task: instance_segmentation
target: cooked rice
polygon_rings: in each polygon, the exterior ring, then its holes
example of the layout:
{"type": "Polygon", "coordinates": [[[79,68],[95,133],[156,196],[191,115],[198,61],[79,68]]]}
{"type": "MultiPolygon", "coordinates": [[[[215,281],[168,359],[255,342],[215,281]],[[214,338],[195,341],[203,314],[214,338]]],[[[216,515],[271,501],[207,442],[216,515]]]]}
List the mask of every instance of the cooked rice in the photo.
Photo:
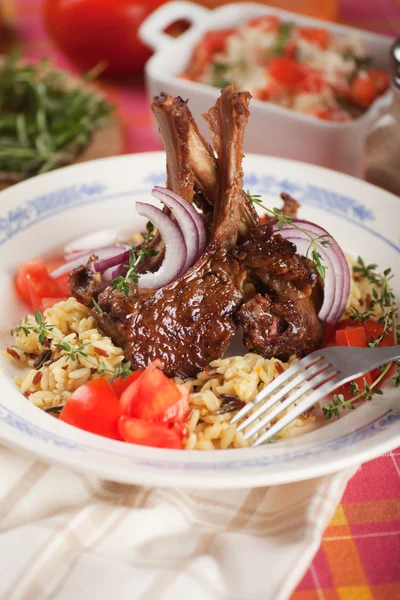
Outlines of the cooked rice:
{"type": "MultiPolygon", "coordinates": [[[[35,359],[44,351],[36,333],[30,332],[27,336],[21,331],[14,334],[15,345],[2,353],[20,368],[30,368],[29,372],[14,377],[14,381],[24,395],[33,403],[44,410],[63,404],[78,387],[90,380],[102,376],[111,379],[116,368],[124,359],[123,350],[113,344],[110,338],[102,335],[95,325],[89,309],[71,297],[65,301],[59,302],[44,312],[45,321],[54,327],[48,336],[51,355],[42,367],[34,368],[35,359]],[[79,356],[74,360],[63,350],[55,346],[65,341],[76,347],[85,343],[84,352],[87,356],[79,356]]],[[[189,433],[183,443],[186,449],[206,450],[247,447],[254,441],[255,437],[245,440],[242,432],[237,431],[236,425],[231,425],[230,421],[236,410],[253,399],[257,393],[297,359],[293,355],[287,363],[274,358],[266,359],[256,354],[249,354],[215,360],[195,378],[175,381],[190,386],[191,411],[187,424],[189,433]]],[[[349,299],[343,317],[349,317],[352,306],[362,312],[366,310],[372,295],[372,285],[365,279],[353,274],[349,299]]],[[[296,419],[280,433],[278,437],[288,437],[296,429],[313,423],[315,416],[307,415],[296,419]]],[[[37,325],[33,317],[29,316],[26,323],[37,325]]],[[[353,259],[347,258],[351,267],[356,263],[353,259]]]]}
{"type": "MultiPolygon", "coordinates": [[[[79,386],[100,376],[111,378],[117,365],[124,359],[123,350],[113,344],[110,338],[102,335],[96,327],[89,309],[72,297],[44,311],[46,322],[54,328],[47,335],[50,343],[51,356],[41,368],[34,368],[35,360],[44,351],[36,333],[31,331],[27,336],[21,331],[14,334],[15,344],[12,350],[19,354],[18,360],[7,351],[2,353],[21,367],[31,367],[29,374],[14,376],[14,382],[28,399],[42,409],[48,409],[64,403],[79,386]],[[74,360],[55,344],[66,342],[76,347],[85,344],[83,351],[86,356],[79,355],[74,360]]],[[[33,316],[28,316],[27,325],[37,325],[33,316]]]]}
{"type": "MultiPolygon", "coordinates": [[[[194,379],[187,379],[183,382],[189,385],[191,392],[190,396],[192,411],[188,421],[188,437],[185,445],[185,449],[219,449],[248,447],[259,436],[254,436],[246,441],[243,434],[247,431],[238,432],[236,426],[229,423],[234,413],[232,409],[235,402],[244,405],[250,401],[277,376],[297,360],[294,356],[286,363],[274,358],[265,360],[262,356],[253,353],[249,353],[242,356],[237,356],[215,360],[194,379]]],[[[279,437],[287,437],[293,428],[309,425],[316,419],[312,416],[302,417],[294,421],[280,433],[279,437]]],[[[279,418],[283,417],[288,411],[284,411],[279,418]]]]}

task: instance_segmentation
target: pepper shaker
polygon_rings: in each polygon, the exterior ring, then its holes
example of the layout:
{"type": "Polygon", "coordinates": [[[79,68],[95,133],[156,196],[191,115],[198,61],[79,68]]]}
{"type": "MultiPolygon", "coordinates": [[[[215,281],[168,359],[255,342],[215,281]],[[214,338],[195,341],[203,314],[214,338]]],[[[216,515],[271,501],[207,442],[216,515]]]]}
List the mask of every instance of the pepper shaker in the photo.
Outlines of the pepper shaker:
{"type": "Polygon", "coordinates": [[[391,47],[392,77],[392,102],[389,108],[379,120],[375,128],[368,137],[366,149],[366,180],[391,192],[400,196],[400,38],[398,38],[391,47]]]}

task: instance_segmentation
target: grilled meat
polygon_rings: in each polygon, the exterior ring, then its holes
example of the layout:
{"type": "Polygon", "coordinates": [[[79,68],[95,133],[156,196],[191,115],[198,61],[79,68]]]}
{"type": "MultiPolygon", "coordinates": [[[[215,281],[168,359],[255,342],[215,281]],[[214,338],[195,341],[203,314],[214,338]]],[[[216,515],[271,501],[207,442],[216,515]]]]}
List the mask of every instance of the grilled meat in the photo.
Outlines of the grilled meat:
{"type": "MultiPolygon", "coordinates": [[[[154,100],[152,107],[159,124],[167,154],[167,183],[171,189],[204,209],[209,225],[209,244],[197,263],[176,281],[158,290],[143,289],[132,285],[128,296],[109,287],[103,290],[88,266],[77,269],[70,276],[71,292],[90,307],[96,298],[101,310],[93,309],[96,324],[119,345],[123,347],[134,368],[142,369],[156,358],[162,359],[167,375],[194,376],[211,361],[222,356],[239,325],[243,328],[246,348],[268,357],[276,356],[285,360],[292,354],[302,355],[318,347],[322,339],[323,327],[317,316],[322,294],[313,264],[298,256],[294,245],[273,233],[269,224],[261,225],[253,206],[243,189],[242,154],[243,137],[248,118],[249,93],[237,93],[229,85],[206,116],[210,128],[217,157],[201,136],[184,100],[163,94],[154,100]],[[251,282],[254,295],[250,299],[244,285],[251,282]]],[[[283,195],[285,214],[294,215],[299,205],[289,195],[283,195]]],[[[154,243],[163,248],[159,237],[154,243]]]]}
{"type": "Polygon", "coordinates": [[[242,206],[242,180],[241,157],[244,130],[247,123],[249,95],[226,90],[218,101],[218,108],[224,121],[218,165],[219,172],[218,187],[214,209],[213,231],[209,246],[198,262],[182,278],[156,291],[132,287],[129,297],[108,287],[97,299],[103,313],[95,313],[96,324],[125,348],[127,357],[135,368],[143,368],[157,357],[163,361],[165,372],[170,375],[181,374],[192,376],[201,370],[212,360],[223,354],[236,330],[235,315],[243,300],[243,283],[245,275],[234,253],[238,232],[238,224],[242,206]]]}

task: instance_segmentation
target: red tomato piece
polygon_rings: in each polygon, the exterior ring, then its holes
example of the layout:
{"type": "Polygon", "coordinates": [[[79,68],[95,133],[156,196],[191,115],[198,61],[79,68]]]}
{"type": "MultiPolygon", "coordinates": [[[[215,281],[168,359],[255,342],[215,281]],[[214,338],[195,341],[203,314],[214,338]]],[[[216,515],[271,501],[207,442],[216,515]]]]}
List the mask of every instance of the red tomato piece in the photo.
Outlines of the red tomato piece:
{"type": "Polygon", "coordinates": [[[119,420],[119,431],[121,436],[124,441],[129,443],[160,448],[181,449],[182,445],[181,437],[174,429],[170,428],[165,424],[154,422],[148,422],[143,420],[125,416],[122,416],[119,420]]]}
{"type": "Polygon", "coordinates": [[[303,64],[301,64],[292,59],[284,57],[277,57],[271,59],[268,66],[268,71],[270,76],[283,85],[296,92],[320,92],[324,85],[322,75],[315,69],[303,64]]]}
{"type": "Polygon", "coordinates": [[[350,85],[349,99],[356,104],[364,108],[368,108],[378,96],[382,94],[388,88],[390,81],[389,75],[384,72],[372,69],[368,71],[360,71],[352,81],[350,85]]]}
{"type": "Polygon", "coordinates": [[[130,385],[132,383],[138,379],[142,373],[139,369],[131,374],[125,379],[121,377],[116,378],[111,382],[111,386],[112,386],[118,398],[120,398],[122,394],[130,385]]]}
{"type": "Polygon", "coordinates": [[[190,391],[188,386],[184,385],[179,385],[178,387],[181,397],[177,402],[166,409],[160,419],[164,422],[174,423],[182,421],[186,421],[185,420],[190,410],[189,399],[189,395],[190,391]]]}
{"type": "Polygon", "coordinates": [[[364,328],[362,325],[336,330],[336,345],[339,346],[364,347],[368,347],[366,333],[364,328]]]}
{"type": "Polygon", "coordinates": [[[331,35],[327,30],[318,28],[303,28],[299,27],[297,31],[300,37],[306,40],[324,50],[326,50],[329,44],[331,39],[331,35]]]}
{"type": "Polygon", "coordinates": [[[178,386],[165,375],[160,369],[160,361],[155,361],[147,367],[138,379],[129,385],[129,386],[122,394],[120,399],[123,414],[133,417],[150,421],[153,420],[162,420],[165,412],[179,402],[182,396],[178,386]]]}
{"type": "Polygon", "coordinates": [[[213,55],[220,52],[224,52],[226,49],[227,42],[230,36],[235,33],[235,29],[226,29],[220,30],[208,31],[205,35],[203,39],[210,55],[213,55]]]}
{"type": "MultiPolygon", "coordinates": [[[[381,336],[384,329],[384,326],[374,319],[370,318],[364,323],[364,329],[366,333],[367,340],[372,341],[379,338],[381,336]]],[[[394,345],[394,340],[392,332],[387,329],[385,338],[380,342],[379,347],[389,347],[394,345]]]]}
{"type": "Polygon", "coordinates": [[[29,302],[29,296],[28,291],[24,277],[19,273],[15,276],[14,281],[14,283],[16,291],[21,300],[25,302],[29,302]]]}
{"type": "Polygon", "coordinates": [[[176,421],[178,422],[173,423],[172,427],[171,427],[173,431],[175,431],[181,439],[185,438],[188,434],[188,426],[184,423],[180,421],[176,421]]]}
{"type": "Polygon", "coordinates": [[[22,284],[27,293],[28,300],[33,311],[40,307],[42,298],[56,298],[60,296],[60,292],[56,281],[49,275],[46,263],[43,259],[39,259],[26,263],[21,263],[19,267],[19,274],[21,277],[22,284]]]}
{"type": "Polygon", "coordinates": [[[60,420],[79,428],[93,433],[114,439],[121,439],[118,427],[118,421],[121,415],[121,409],[119,401],[110,383],[104,378],[99,378],[90,381],[78,388],[67,401],[60,415],[60,420]]]}
{"type": "Polygon", "coordinates": [[[69,275],[69,273],[66,273],[54,279],[57,283],[60,293],[61,294],[67,297],[71,297],[71,294],[68,283],[69,275]]]}
{"type": "Polygon", "coordinates": [[[206,69],[216,53],[225,51],[227,42],[229,38],[235,31],[234,29],[228,29],[224,30],[209,31],[205,33],[202,39],[197,46],[196,46],[186,75],[191,79],[195,80],[201,76],[206,69]]]}
{"type": "Polygon", "coordinates": [[[39,309],[42,313],[47,309],[52,307],[55,304],[59,302],[63,301],[67,299],[67,297],[63,296],[64,297],[46,298],[42,298],[39,309]]]}
{"type": "Polygon", "coordinates": [[[247,27],[254,27],[260,29],[264,32],[268,32],[275,31],[278,29],[279,22],[279,18],[274,15],[266,15],[257,17],[250,19],[247,23],[247,27]]]}

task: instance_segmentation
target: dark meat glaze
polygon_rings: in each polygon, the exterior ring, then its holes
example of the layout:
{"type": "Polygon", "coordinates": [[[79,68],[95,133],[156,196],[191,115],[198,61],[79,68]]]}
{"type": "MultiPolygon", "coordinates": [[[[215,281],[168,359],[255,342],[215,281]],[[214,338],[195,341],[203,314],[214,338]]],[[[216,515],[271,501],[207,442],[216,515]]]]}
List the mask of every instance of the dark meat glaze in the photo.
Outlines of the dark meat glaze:
{"type": "MultiPolygon", "coordinates": [[[[96,299],[102,311],[93,310],[96,324],[124,350],[133,368],[143,368],[156,358],[162,359],[167,375],[194,376],[213,360],[222,356],[239,325],[243,328],[245,345],[250,350],[267,357],[275,356],[285,360],[292,354],[303,355],[320,346],[324,327],[317,316],[321,303],[322,292],[312,263],[296,255],[296,247],[278,235],[273,235],[269,226],[260,224],[251,202],[242,188],[242,142],[248,116],[249,94],[236,92],[228,85],[206,117],[211,129],[216,156],[201,136],[184,101],[163,94],[155,99],[152,106],[160,127],[167,154],[167,181],[170,188],[204,209],[209,226],[209,244],[199,261],[178,280],[158,290],[142,289],[132,285],[129,297],[108,287],[104,289],[88,266],[76,269],[70,276],[71,292],[88,306],[96,299]],[[253,283],[254,297],[244,294],[245,283],[253,283]]],[[[299,205],[289,195],[282,195],[286,214],[293,216],[299,205]]]]}

